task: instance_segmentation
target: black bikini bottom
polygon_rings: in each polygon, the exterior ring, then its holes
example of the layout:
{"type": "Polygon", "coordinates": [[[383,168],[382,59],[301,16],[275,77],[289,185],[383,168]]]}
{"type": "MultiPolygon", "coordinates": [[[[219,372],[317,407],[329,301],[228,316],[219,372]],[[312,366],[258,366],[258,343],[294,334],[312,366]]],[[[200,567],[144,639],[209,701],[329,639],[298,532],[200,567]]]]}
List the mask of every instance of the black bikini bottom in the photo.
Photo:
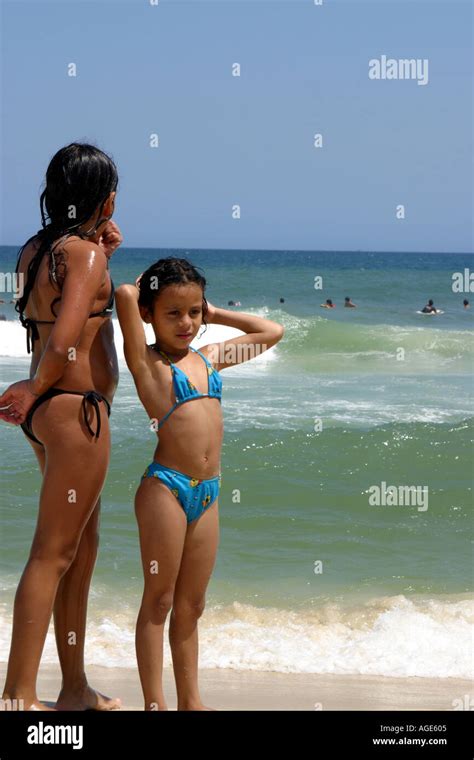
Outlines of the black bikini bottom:
{"type": "Polygon", "coordinates": [[[21,427],[27,436],[36,443],[43,445],[34,435],[31,426],[33,415],[37,408],[43,403],[53,397],[64,394],[83,396],[82,406],[84,421],[91,435],[98,439],[100,434],[101,424],[100,410],[98,404],[101,400],[106,403],[108,416],[110,416],[110,405],[107,399],[100,393],[94,390],[86,391],[72,391],[51,387],[45,393],[38,397],[29,411],[25,420],[21,425],[21,427]],[[97,428],[95,434],[92,429],[87,418],[87,406],[88,402],[96,412],[97,428]]]}

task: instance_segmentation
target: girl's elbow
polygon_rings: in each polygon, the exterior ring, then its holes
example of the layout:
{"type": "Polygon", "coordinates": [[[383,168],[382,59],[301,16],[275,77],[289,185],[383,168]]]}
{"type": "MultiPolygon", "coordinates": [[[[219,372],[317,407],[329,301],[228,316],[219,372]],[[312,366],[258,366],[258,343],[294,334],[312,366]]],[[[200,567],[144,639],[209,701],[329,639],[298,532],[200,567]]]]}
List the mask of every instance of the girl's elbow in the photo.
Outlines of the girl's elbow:
{"type": "Polygon", "coordinates": [[[51,359],[59,364],[63,363],[65,367],[70,360],[71,351],[76,349],[80,341],[80,337],[76,340],[69,341],[59,340],[49,340],[46,352],[51,359]]]}
{"type": "Polygon", "coordinates": [[[282,338],[284,334],[284,326],[277,324],[275,324],[275,329],[269,334],[267,339],[265,342],[267,348],[270,348],[277,344],[282,338]]]}
{"type": "Polygon", "coordinates": [[[138,291],[135,285],[126,283],[124,283],[117,287],[114,294],[118,297],[118,300],[122,300],[132,298],[137,298],[138,294],[138,291]]]}
{"type": "Polygon", "coordinates": [[[119,301],[128,295],[129,289],[130,286],[126,284],[122,284],[116,288],[115,291],[115,296],[119,301]]]}
{"type": "Polygon", "coordinates": [[[276,342],[280,341],[283,337],[285,332],[285,330],[284,326],[278,323],[275,323],[276,342]]]}

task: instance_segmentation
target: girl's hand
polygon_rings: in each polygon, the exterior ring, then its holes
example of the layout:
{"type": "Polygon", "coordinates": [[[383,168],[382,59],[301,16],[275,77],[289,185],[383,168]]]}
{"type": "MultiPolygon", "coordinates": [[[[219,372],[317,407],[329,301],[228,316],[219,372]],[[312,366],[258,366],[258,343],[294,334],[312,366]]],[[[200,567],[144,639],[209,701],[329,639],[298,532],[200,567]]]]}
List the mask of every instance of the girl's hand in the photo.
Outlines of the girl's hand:
{"type": "Polygon", "coordinates": [[[123,241],[123,237],[117,224],[111,220],[109,220],[106,225],[99,240],[98,244],[102,249],[107,257],[110,258],[123,241]]]}
{"type": "Polygon", "coordinates": [[[25,421],[27,414],[35,401],[39,396],[32,391],[32,381],[30,379],[17,382],[8,387],[0,397],[0,419],[15,425],[19,425],[25,421]]]}

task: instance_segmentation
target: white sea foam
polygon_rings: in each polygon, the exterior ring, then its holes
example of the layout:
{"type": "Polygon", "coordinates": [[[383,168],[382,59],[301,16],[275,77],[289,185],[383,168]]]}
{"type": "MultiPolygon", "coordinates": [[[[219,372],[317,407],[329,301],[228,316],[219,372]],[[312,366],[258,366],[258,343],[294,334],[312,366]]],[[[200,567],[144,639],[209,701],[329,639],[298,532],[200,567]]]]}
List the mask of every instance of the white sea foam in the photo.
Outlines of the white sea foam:
{"type": "MultiPolygon", "coordinates": [[[[17,320],[0,321],[0,357],[19,358],[28,358],[26,347],[26,331],[17,320]]],[[[218,324],[210,324],[205,331],[203,327],[192,343],[192,347],[198,349],[210,343],[217,343],[244,334],[243,332],[234,328],[218,324]]],[[[118,319],[113,319],[114,337],[118,359],[125,365],[123,346],[123,337],[118,319]]],[[[250,368],[256,362],[267,362],[273,360],[272,348],[266,352],[257,356],[243,366],[250,368]]],[[[146,340],[150,344],[156,342],[152,326],[148,324],[145,327],[146,340]]],[[[248,373],[252,369],[246,369],[248,373]]]]}
{"type": "MultiPolygon", "coordinates": [[[[332,604],[307,612],[289,611],[255,607],[238,603],[226,606],[208,607],[200,623],[200,667],[304,673],[365,674],[399,677],[472,677],[472,643],[474,612],[472,600],[444,601],[439,598],[414,601],[403,596],[379,598],[351,609],[332,604]]],[[[136,667],[134,644],[134,627],[137,609],[123,606],[120,612],[99,612],[99,607],[93,603],[87,632],[86,661],[91,664],[113,667],[136,667]]],[[[1,661],[6,659],[11,630],[11,611],[2,610],[0,617],[1,661]]],[[[46,643],[43,661],[47,663],[58,662],[52,629],[46,643]]],[[[165,665],[171,665],[169,646],[165,635],[165,665]]]]}

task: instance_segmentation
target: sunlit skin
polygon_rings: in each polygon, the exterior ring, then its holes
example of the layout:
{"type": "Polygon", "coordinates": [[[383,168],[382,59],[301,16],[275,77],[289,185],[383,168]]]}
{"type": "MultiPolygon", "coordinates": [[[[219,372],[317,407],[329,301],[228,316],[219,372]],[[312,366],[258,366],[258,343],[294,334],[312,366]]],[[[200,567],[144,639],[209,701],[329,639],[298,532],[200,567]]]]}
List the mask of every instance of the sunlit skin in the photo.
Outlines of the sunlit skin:
{"type": "MultiPolygon", "coordinates": [[[[177,694],[178,710],[210,710],[203,704],[198,687],[198,620],[205,607],[205,595],[215,562],[219,540],[218,497],[198,519],[188,524],[183,509],[168,487],[156,477],[142,480],[135,497],[135,511],[139,527],[144,583],[144,590],[136,630],[136,651],[146,710],[167,710],[167,705],[162,686],[164,625],[170,613],[169,636],[177,694]],[[150,564],[158,561],[159,573],[150,574],[150,564]]],[[[203,325],[203,292],[196,282],[167,286],[155,297],[151,312],[138,306],[138,288],[134,285],[124,285],[117,289],[117,310],[124,338],[124,353],[141,401],[151,422],[161,420],[175,401],[169,362],[146,342],[143,321],[152,324],[157,345],[182,370],[201,394],[208,392],[208,370],[201,357],[188,349],[203,325]]],[[[154,461],[198,479],[210,479],[221,472],[220,458],[223,434],[222,408],[217,398],[196,398],[180,405],[160,428],[154,461]]],[[[283,335],[282,325],[253,315],[217,308],[208,302],[207,322],[235,327],[245,334],[221,343],[203,345],[199,350],[218,371],[247,359],[226,353],[226,346],[232,348],[239,344],[258,345],[264,350],[276,344],[283,335]]]]}
{"type": "MultiPolygon", "coordinates": [[[[43,446],[24,436],[36,455],[43,478],[37,524],[29,557],[16,593],[11,646],[3,700],[23,700],[25,710],[50,710],[49,706],[39,701],[36,692],[36,679],[43,647],[52,612],[62,675],[62,687],[54,708],[60,710],[110,710],[120,707],[120,701],[103,695],[89,686],[84,669],[84,647],[88,594],[97,552],[101,490],[106,476],[110,455],[109,421],[104,403],[99,404],[102,424],[100,439],[93,441],[80,415],[82,396],[62,395],[49,400],[39,407],[33,419],[33,429],[43,446]],[[69,489],[77,490],[78,498],[74,508],[65,509],[57,494],[67,494],[69,489]],[[76,645],[69,645],[68,637],[70,631],[76,632],[76,645]]],[[[96,389],[112,402],[118,380],[118,367],[111,320],[102,318],[87,319],[88,312],[103,309],[110,292],[110,276],[105,264],[122,240],[120,230],[113,221],[102,223],[88,242],[72,236],[65,245],[68,272],[63,286],[61,307],[57,306],[58,319],[55,324],[38,325],[40,337],[34,344],[29,379],[14,383],[0,396],[1,420],[19,425],[38,396],[51,386],[77,390],[96,389]],[[68,348],[76,346],[76,360],[68,361],[68,348]]],[[[48,256],[44,256],[27,307],[26,316],[44,320],[51,319],[50,302],[59,295],[48,278],[48,256]]],[[[38,241],[35,237],[23,251],[20,270],[26,276],[28,264],[38,247],[38,241]]],[[[113,212],[115,192],[110,194],[102,214],[107,217],[113,212]]],[[[83,226],[86,231],[97,221],[98,210],[83,226]]]]}
{"type": "MultiPolygon", "coordinates": [[[[190,473],[200,479],[211,478],[220,472],[220,454],[223,432],[221,404],[214,398],[203,398],[197,403],[192,401],[177,408],[160,430],[159,440],[154,455],[154,459],[171,468],[190,473]],[[188,446],[191,439],[194,446],[188,446]]],[[[172,361],[184,371],[200,392],[207,392],[208,380],[207,370],[202,359],[189,350],[189,346],[202,327],[202,290],[197,284],[192,283],[184,285],[174,285],[166,287],[154,302],[153,314],[148,314],[145,309],[140,310],[144,321],[151,323],[154,329],[156,341],[160,349],[170,357],[172,361]],[[178,337],[189,332],[189,338],[178,337]]],[[[150,388],[145,382],[139,389],[140,398],[150,419],[161,419],[174,402],[173,390],[170,383],[171,373],[167,362],[150,346],[148,352],[150,362],[155,370],[150,388]]]]}

